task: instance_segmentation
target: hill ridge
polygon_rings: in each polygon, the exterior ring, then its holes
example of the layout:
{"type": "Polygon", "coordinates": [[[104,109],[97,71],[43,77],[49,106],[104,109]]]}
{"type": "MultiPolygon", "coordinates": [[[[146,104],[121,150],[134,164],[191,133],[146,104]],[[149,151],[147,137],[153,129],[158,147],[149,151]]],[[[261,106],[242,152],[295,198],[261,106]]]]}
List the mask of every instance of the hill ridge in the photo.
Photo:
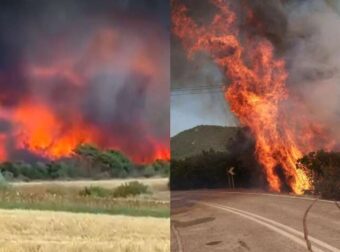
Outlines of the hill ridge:
{"type": "Polygon", "coordinates": [[[216,151],[226,151],[226,146],[231,138],[234,138],[239,128],[239,127],[228,126],[210,125],[199,125],[189,129],[185,130],[177,134],[171,138],[171,159],[183,159],[200,153],[206,150],[212,149],[216,151]]]}

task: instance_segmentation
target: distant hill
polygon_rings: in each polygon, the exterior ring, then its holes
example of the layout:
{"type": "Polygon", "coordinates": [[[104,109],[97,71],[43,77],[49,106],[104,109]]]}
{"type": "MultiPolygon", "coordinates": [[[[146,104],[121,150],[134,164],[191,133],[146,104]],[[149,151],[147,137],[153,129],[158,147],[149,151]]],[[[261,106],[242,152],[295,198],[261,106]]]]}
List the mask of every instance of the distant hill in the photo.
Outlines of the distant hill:
{"type": "Polygon", "coordinates": [[[201,153],[202,151],[212,149],[216,151],[226,151],[226,146],[230,138],[234,138],[239,128],[237,127],[210,126],[206,125],[201,125],[188,130],[186,130],[178,134],[171,138],[171,155],[172,159],[181,159],[201,153]]]}

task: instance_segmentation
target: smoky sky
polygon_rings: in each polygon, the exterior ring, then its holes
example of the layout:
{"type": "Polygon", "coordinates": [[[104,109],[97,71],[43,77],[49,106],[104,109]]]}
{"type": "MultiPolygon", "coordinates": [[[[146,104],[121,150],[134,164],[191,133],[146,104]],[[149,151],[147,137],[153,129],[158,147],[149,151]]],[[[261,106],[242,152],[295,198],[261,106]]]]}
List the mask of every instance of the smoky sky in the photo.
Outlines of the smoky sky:
{"type": "MultiPolygon", "coordinates": [[[[210,94],[203,91],[202,93],[190,94],[190,92],[183,92],[187,94],[176,95],[179,92],[173,91],[171,98],[171,136],[172,136],[186,129],[194,127],[198,125],[222,125],[235,126],[237,123],[230,111],[228,105],[225,101],[222,93],[216,93],[210,94]]],[[[205,55],[196,55],[193,60],[188,60],[186,53],[181,43],[177,37],[171,34],[171,89],[174,90],[183,88],[186,89],[198,86],[210,86],[219,85],[224,82],[224,77],[214,63],[205,55]]],[[[180,1],[188,7],[188,14],[194,19],[197,24],[204,24],[210,22],[217,10],[215,6],[209,1],[201,0],[197,1],[193,0],[180,1]]]]}
{"type": "MultiPolygon", "coordinates": [[[[68,0],[37,1],[24,0],[0,2],[0,103],[2,114],[10,113],[15,108],[30,100],[47,105],[63,122],[65,128],[72,125],[75,114],[80,116],[85,123],[98,128],[104,134],[99,141],[107,145],[113,144],[133,156],[142,153],[147,154],[153,150],[145,150],[143,146],[152,146],[153,141],[168,145],[169,139],[169,54],[169,1],[157,0],[68,0]]],[[[16,126],[4,115],[0,122],[0,132],[7,134],[16,126]]],[[[20,153],[12,148],[9,152],[20,153]]],[[[13,145],[7,142],[8,147],[13,145]]]]}

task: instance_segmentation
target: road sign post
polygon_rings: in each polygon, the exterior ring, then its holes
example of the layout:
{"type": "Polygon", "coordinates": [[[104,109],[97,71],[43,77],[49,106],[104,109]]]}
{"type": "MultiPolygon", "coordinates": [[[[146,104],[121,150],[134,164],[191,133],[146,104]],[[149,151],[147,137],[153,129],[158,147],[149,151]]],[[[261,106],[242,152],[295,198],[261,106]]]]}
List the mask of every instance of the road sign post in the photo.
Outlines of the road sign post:
{"type": "Polygon", "coordinates": [[[229,173],[227,171],[228,184],[228,188],[231,188],[231,181],[229,173]]]}
{"type": "Polygon", "coordinates": [[[231,168],[227,168],[228,183],[229,187],[230,188],[234,189],[235,188],[234,177],[235,173],[234,172],[234,167],[229,167],[231,168]]]}

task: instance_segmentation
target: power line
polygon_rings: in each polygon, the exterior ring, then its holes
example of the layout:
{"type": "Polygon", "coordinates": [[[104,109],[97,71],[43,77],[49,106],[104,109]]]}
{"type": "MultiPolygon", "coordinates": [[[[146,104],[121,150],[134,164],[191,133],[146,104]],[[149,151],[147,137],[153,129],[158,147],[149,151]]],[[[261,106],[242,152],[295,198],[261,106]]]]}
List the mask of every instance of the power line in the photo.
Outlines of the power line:
{"type": "Polygon", "coordinates": [[[176,96],[189,95],[207,94],[222,94],[225,92],[222,90],[213,90],[215,91],[211,91],[207,92],[208,91],[202,92],[204,91],[198,92],[199,91],[192,92],[188,92],[176,93],[172,93],[171,95],[172,97],[176,96]]]}
{"type": "Polygon", "coordinates": [[[199,94],[207,94],[220,93],[224,93],[225,86],[223,85],[201,85],[199,86],[186,87],[178,88],[173,88],[171,91],[171,96],[194,95],[199,94]]]}
{"type": "Polygon", "coordinates": [[[212,89],[220,88],[224,88],[226,86],[222,85],[203,85],[199,86],[184,87],[176,88],[172,88],[171,91],[180,91],[195,90],[212,89]]]}

